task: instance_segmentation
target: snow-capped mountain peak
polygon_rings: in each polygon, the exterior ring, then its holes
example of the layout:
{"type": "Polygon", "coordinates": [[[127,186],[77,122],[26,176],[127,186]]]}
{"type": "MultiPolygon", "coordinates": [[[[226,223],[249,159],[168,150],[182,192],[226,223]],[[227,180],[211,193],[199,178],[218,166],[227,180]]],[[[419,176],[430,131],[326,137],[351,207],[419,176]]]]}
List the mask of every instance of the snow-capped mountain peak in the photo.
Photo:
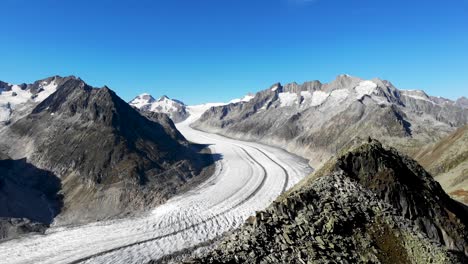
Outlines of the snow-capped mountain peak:
{"type": "Polygon", "coordinates": [[[172,100],[166,95],[164,95],[160,97],[159,96],[158,101],[172,100]]]}
{"type": "Polygon", "coordinates": [[[237,98],[230,101],[228,102],[231,103],[248,102],[253,99],[255,95],[250,93],[241,98],[237,98]]]}
{"type": "Polygon", "coordinates": [[[150,105],[154,102],[156,101],[151,95],[147,93],[144,93],[137,96],[132,100],[128,103],[131,105],[139,109],[145,108],[150,105]]]}
{"type": "Polygon", "coordinates": [[[186,107],[184,103],[178,100],[172,99],[165,95],[162,96],[155,100],[154,97],[147,93],[144,93],[134,98],[131,102],[129,102],[130,105],[142,111],[156,112],[160,113],[164,113],[168,115],[174,122],[179,122],[185,120],[188,116],[186,111],[186,107]]]}

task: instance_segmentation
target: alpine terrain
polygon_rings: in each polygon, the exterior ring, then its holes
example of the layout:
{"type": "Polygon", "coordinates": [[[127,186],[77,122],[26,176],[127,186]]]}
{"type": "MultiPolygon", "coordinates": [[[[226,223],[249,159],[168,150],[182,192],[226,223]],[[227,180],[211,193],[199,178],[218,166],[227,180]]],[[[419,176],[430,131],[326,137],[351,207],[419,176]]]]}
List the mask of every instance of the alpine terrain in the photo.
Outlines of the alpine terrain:
{"type": "Polygon", "coordinates": [[[0,81],[0,128],[25,114],[35,105],[39,103],[55,91],[58,85],[69,79],[56,76],[41,80],[39,80],[31,84],[24,84],[15,85],[0,81]]]}
{"type": "Polygon", "coordinates": [[[92,88],[78,78],[69,78],[52,94],[33,108],[22,118],[9,124],[1,131],[2,167],[0,190],[0,206],[3,219],[0,228],[1,233],[11,240],[0,243],[0,259],[13,263],[142,263],[155,259],[160,259],[177,252],[206,243],[241,225],[247,217],[264,208],[278,196],[311,172],[306,160],[277,148],[231,139],[193,129],[189,126],[211,107],[222,105],[214,103],[186,107],[190,117],[175,126],[165,113],[143,111],[139,112],[121,99],[108,88],[92,88]],[[41,235],[25,234],[38,231],[41,235]],[[20,239],[11,239],[21,234],[20,239]],[[216,165],[206,167],[214,161],[216,165]]]}
{"type": "Polygon", "coordinates": [[[323,168],[305,179],[286,193],[281,196],[266,209],[249,218],[244,226],[226,237],[212,250],[187,262],[192,263],[385,263],[465,263],[468,259],[468,220],[467,207],[451,199],[425,170],[413,160],[400,154],[394,149],[387,149],[374,139],[369,142],[353,147],[327,162],[323,168]]]}
{"type": "Polygon", "coordinates": [[[195,128],[240,139],[257,141],[284,148],[291,152],[307,158],[313,167],[318,167],[343,147],[348,145],[356,136],[364,138],[371,136],[412,156],[423,146],[435,142],[468,122],[468,109],[465,102],[467,98],[461,98],[457,101],[431,96],[420,90],[399,90],[388,81],[377,79],[365,80],[347,75],[340,75],[333,81],[324,85],[319,81],[312,81],[301,84],[291,83],[284,86],[278,83],[267,89],[259,92],[249,101],[230,104],[209,109],[194,125],[195,128]]]}
{"type": "Polygon", "coordinates": [[[117,217],[129,216],[154,207],[180,191],[183,186],[196,176],[204,172],[203,168],[212,162],[211,155],[198,153],[201,147],[191,145],[175,127],[172,121],[164,115],[151,116],[151,120],[143,116],[121,99],[109,88],[93,88],[78,78],[72,77],[63,78],[54,77],[26,86],[12,86],[11,91],[15,91],[18,95],[2,92],[2,96],[24,96],[24,100],[16,104],[10,117],[11,122],[0,131],[0,150],[2,157],[0,164],[0,217],[23,219],[24,218],[44,224],[65,225],[83,223],[117,217]],[[49,86],[49,88],[35,88],[36,84],[49,86]],[[15,111],[20,108],[22,112],[15,116],[15,111]],[[48,97],[42,98],[47,91],[51,93],[48,97]],[[26,106],[31,106],[28,111],[26,106]]]}
{"type": "Polygon", "coordinates": [[[463,98],[456,101],[426,95],[423,91],[398,90],[389,81],[365,80],[341,74],[335,81],[325,85],[317,81],[302,84],[275,85],[264,91],[225,103],[211,103],[190,106],[164,96],[157,100],[145,93],[126,103],[107,87],[93,88],[77,77],[55,77],[36,82],[42,88],[32,89],[33,85],[10,85],[1,92],[10,114],[0,130],[0,236],[9,240],[0,243],[0,258],[12,263],[150,263],[158,262],[221,263],[325,263],[336,261],[347,263],[466,263],[468,255],[468,210],[466,206],[466,138],[467,108],[463,98]],[[12,90],[24,92],[24,99],[16,104],[12,90]]]}
{"type": "Polygon", "coordinates": [[[447,136],[436,142],[423,148],[415,156],[422,166],[426,168],[452,197],[468,205],[468,125],[459,128],[447,136]]]}

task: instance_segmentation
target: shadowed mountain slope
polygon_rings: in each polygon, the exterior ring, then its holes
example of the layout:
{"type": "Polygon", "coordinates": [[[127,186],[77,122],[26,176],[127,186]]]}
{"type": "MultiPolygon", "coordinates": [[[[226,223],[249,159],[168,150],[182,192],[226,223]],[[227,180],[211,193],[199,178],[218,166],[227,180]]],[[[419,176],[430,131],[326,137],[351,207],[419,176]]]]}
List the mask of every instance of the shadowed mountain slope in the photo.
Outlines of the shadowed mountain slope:
{"type": "Polygon", "coordinates": [[[107,87],[98,89],[91,87],[78,78],[69,78],[64,82],[59,84],[56,91],[35,107],[30,114],[13,123],[1,132],[0,149],[14,159],[25,159],[38,168],[50,171],[60,179],[62,186],[61,192],[64,196],[64,206],[62,212],[54,221],[58,224],[79,223],[92,221],[135,213],[159,204],[178,191],[182,185],[201,172],[207,162],[207,155],[200,155],[175,128],[173,122],[166,118],[149,120],[121,99],[107,87]]]}

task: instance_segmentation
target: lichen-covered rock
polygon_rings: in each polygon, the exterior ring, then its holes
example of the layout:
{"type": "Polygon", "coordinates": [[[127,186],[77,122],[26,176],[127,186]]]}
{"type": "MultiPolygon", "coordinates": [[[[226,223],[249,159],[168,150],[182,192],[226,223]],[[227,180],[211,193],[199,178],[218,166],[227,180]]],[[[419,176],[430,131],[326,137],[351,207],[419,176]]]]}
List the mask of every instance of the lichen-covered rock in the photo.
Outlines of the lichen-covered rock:
{"type": "Polygon", "coordinates": [[[241,228],[233,232],[222,240],[210,251],[194,259],[186,260],[187,263],[434,263],[464,263],[467,259],[466,247],[467,231],[466,215],[461,207],[447,196],[440,187],[416,162],[401,156],[393,149],[385,149],[377,142],[373,140],[336,158],[313,180],[306,179],[290,191],[281,196],[265,210],[257,213],[241,228]]]}

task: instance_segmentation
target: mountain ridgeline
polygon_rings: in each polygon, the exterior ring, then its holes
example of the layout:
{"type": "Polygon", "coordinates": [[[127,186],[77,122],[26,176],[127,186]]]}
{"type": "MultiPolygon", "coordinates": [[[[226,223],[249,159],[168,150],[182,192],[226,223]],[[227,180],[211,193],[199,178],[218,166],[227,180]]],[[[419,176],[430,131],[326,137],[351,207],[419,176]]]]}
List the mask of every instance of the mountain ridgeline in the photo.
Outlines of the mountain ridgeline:
{"type": "Polygon", "coordinates": [[[364,138],[371,136],[410,155],[416,154],[420,147],[436,141],[468,122],[468,110],[464,98],[454,101],[442,98],[429,96],[422,91],[406,91],[395,88],[390,82],[378,79],[365,80],[347,75],[340,75],[332,82],[324,84],[318,81],[307,82],[301,85],[294,83],[285,85],[275,84],[270,88],[257,93],[252,100],[211,108],[192,126],[198,129],[241,139],[259,141],[264,143],[281,147],[291,152],[310,159],[312,167],[318,167],[339,150],[349,144],[357,136],[364,138]]]}
{"type": "Polygon", "coordinates": [[[26,208],[13,214],[7,210],[0,210],[2,217],[27,218],[48,224],[54,221],[55,224],[76,224],[134,214],[153,207],[176,193],[188,182],[212,162],[211,155],[198,153],[199,148],[191,145],[177,130],[171,120],[164,115],[152,116],[150,120],[126,103],[107,87],[93,88],[78,78],[71,77],[57,83],[56,91],[39,103],[25,116],[10,124],[0,131],[0,150],[4,157],[3,166],[10,173],[1,175],[2,187],[0,193],[8,203],[4,207],[9,207],[16,202],[21,204],[16,208],[23,208],[35,199],[43,201],[42,197],[51,197],[43,202],[56,209],[46,211],[49,215],[46,221],[40,216],[46,212],[35,212],[26,208]],[[20,161],[32,168],[28,170],[15,170],[20,161]],[[37,170],[51,179],[37,182],[37,170]]]}

